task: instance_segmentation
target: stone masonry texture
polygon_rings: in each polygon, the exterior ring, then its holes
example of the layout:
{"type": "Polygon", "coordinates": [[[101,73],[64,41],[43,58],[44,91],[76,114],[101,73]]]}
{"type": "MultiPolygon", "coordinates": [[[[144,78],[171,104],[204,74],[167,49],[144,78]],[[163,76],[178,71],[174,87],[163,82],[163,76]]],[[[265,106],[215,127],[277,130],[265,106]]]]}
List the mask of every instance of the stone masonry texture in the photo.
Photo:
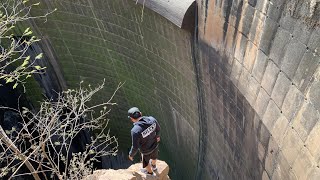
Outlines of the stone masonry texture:
{"type": "Polygon", "coordinates": [[[319,138],[319,107],[320,89],[319,82],[319,64],[320,60],[319,51],[319,24],[320,6],[319,2],[292,0],[229,0],[199,0],[198,35],[198,48],[199,52],[198,61],[202,63],[203,84],[210,84],[205,87],[205,91],[210,91],[205,96],[206,120],[208,130],[207,134],[208,138],[204,154],[205,158],[201,178],[206,179],[320,179],[319,159],[320,147],[316,142],[319,138]],[[315,10],[310,7],[311,3],[316,3],[315,10]],[[220,96],[221,92],[226,92],[226,96],[220,96]],[[231,13],[226,16],[225,11],[231,13]],[[227,70],[231,68],[231,73],[227,70]]]}
{"type": "MultiPolygon", "coordinates": [[[[195,31],[191,32],[181,29],[160,15],[131,0],[37,0],[42,3],[32,12],[41,15],[49,10],[58,9],[46,21],[35,19],[32,23],[36,33],[47,42],[42,45],[51,51],[63,78],[67,88],[76,88],[81,81],[92,86],[105,80],[106,86],[92,102],[103,102],[108,100],[120,82],[126,82],[113,98],[117,105],[111,107],[110,118],[110,132],[118,137],[120,152],[127,154],[131,145],[130,130],[132,125],[127,118],[127,109],[133,106],[139,107],[144,115],[153,115],[162,126],[160,152],[160,159],[165,160],[170,166],[170,178],[175,179],[221,179],[225,180],[236,179],[244,180],[253,179],[320,179],[320,113],[320,2],[312,0],[197,0],[195,31]]],[[[35,84],[31,87],[37,100],[43,86],[35,84]]]]}

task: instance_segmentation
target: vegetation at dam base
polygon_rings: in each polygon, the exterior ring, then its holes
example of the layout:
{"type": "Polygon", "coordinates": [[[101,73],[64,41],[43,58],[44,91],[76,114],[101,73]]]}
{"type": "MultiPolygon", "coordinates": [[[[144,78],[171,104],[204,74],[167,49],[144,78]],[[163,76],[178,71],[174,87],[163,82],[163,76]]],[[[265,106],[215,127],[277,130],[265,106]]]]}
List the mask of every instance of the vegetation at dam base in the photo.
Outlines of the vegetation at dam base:
{"type": "Polygon", "coordinates": [[[16,110],[11,108],[1,107],[0,108],[13,111],[22,119],[21,123],[15,126],[10,130],[5,130],[0,127],[1,141],[1,162],[2,170],[0,176],[4,177],[7,175],[14,177],[22,175],[33,175],[35,179],[43,179],[39,177],[56,177],[59,179],[80,179],[92,173],[94,166],[94,162],[100,161],[99,157],[110,155],[116,155],[118,146],[117,139],[113,136],[104,133],[108,123],[107,116],[110,110],[107,106],[114,105],[111,101],[112,97],[108,102],[95,105],[89,105],[89,102],[94,94],[103,88],[104,84],[94,88],[83,88],[80,83],[80,88],[76,90],[70,90],[57,94],[59,98],[55,101],[47,100],[41,103],[40,110],[35,112],[24,107],[20,110],[16,110]],[[19,171],[23,165],[26,165],[30,171],[29,173],[19,171]],[[84,138],[87,142],[82,142],[84,138]]]}
{"type": "MultiPolygon", "coordinates": [[[[81,81],[79,89],[70,89],[56,94],[57,98],[49,98],[41,102],[38,109],[24,107],[20,107],[20,102],[17,102],[18,108],[14,108],[0,105],[0,110],[18,118],[19,122],[10,128],[12,129],[4,128],[2,123],[0,127],[0,178],[13,178],[19,176],[26,178],[31,176],[35,179],[50,179],[54,178],[63,179],[81,179],[85,176],[91,174],[94,168],[94,163],[99,161],[102,156],[112,155],[116,155],[118,148],[118,143],[116,138],[105,132],[108,125],[108,121],[107,117],[110,111],[109,106],[116,105],[111,100],[122,84],[119,84],[113,95],[105,102],[92,105],[90,101],[94,95],[104,87],[104,82],[96,87],[85,87],[81,81]]],[[[26,91],[25,86],[27,79],[32,77],[35,74],[44,74],[46,67],[42,67],[37,63],[43,58],[42,52],[34,57],[31,56],[33,43],[34,44],[41,40],[32,35],[33,31],[29,28],[24,28],[28,23],[27,21],[38,18],[46,18],[52,11],[40,16],[31,16],[30,12],[33,7],[39,5],[39,3],[31,3],[27,0],[8,0],[0,3],[0,43],[1,47],[0,62],[0,86],[12,86],[12,91],[26,91]],[[23,86],[18,88],[18,84],[23,86]]]]}

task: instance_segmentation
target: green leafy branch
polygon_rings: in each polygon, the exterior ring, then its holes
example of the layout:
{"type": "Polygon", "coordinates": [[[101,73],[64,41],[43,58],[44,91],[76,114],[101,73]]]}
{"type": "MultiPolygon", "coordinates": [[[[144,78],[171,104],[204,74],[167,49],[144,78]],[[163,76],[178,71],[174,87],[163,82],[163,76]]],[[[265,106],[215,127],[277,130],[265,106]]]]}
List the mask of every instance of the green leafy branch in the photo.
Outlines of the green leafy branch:
{"type": "Polygon", "coordinates": [[[34,74],[39,74],[44,73],[45,67],[38,66],[36,62],[41,59],[43,56],[42,52],[35,57],[31,57],[29,51],[31,46],[37,42],[41,40],[34,35],[30,27],[24,29],[23,33],[19,33],[19,37],[17,34],[18,28],[16,27],[19,23],[26,22],[29,20],[39,18],[44,18],[46,19],[48,15],[55,11],[56,9],[41,16],[32,16],[30,12],[34,6],[37,6],[41,3],[29,3],[29,0],[4,0],[4,2],[0,3],[0,79],[4,80],[6,84],[7,83],[12,83],[14,89],[20,84],[24,85],[26,79],[30,78],[34,74]]]}

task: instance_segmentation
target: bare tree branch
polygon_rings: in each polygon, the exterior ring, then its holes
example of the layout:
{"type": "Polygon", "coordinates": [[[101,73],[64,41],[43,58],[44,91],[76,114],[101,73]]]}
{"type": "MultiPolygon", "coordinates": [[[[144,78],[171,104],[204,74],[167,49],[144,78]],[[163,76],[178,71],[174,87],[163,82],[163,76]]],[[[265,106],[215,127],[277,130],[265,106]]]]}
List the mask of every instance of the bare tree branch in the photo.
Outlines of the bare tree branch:
{"type": "Polygon", "coordinates": [[[81,81],[79,89],[70,89],[62,93],[58,93],[58,99],[55,101],[48,99],[41,103],[39,111],[33,112],[26,108],[22,108],[23,111],[5,107],[0,107],[0,109],[5,109],[17,112],[24,120],[21,125],[23,127],[6,132],[1,127],[0,132],[0,152],[5,152],[0,154],[0,165],[6,163],[5,172],[0,174],[0,177],[10,174],[11,178],[18,176],[21,168],[24,164],[29,168],[30,173],[24,173],[21,175],[34,175],[35,179],[39,178],[38,173],[42,173],[42,175],[49,179],[54,176],[60,179],[79,179],[92,173],[93,169],[93,162],[98,160],[98,158],[108,155],[116,155],[118,146],[117,139],[106,131],[109,120],[106,118],[110,111],[108,107],[117,104],[111,101],[116,93],[123,84],[119,84],[111,98],[104,102],[94,105],[89,104],[92,97],[104,87],[104,82],[93,89],[91,86],[84,88],[81,81]],[[86,143],[83,151],[76,153],[71,153],[71,148],[74,140],[79,134],[84,132],[92,134],[91,141],[86,143]],[[52,172],[51,177],[46,177],[48,172],[52,172]]]}

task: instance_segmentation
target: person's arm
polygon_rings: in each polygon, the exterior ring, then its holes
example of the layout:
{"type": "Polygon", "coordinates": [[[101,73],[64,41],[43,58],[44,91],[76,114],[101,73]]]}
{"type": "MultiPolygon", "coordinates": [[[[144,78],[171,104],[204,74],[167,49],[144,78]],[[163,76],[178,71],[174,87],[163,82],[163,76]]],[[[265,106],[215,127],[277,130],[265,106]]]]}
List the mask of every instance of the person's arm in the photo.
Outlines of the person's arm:
{"type": "Polygon", "coordinates": [[[139,138],[139,134],[138,134],[133,131],[131,131],[132,140],[132,144],[131,149],[129,153],[129,158],[132,159],[133,159],[133,158],[136,154],[139,148],[139,143],[140,139],[139,138]]]}
{"type": "Polygon", "coordinates": [[[156,124],[156,128],[155,133],[156,131],[157,142],[161,141],[160,140],[160,131],[161,129],[159,124],[157,120],[155,120],[156,124]]]}

